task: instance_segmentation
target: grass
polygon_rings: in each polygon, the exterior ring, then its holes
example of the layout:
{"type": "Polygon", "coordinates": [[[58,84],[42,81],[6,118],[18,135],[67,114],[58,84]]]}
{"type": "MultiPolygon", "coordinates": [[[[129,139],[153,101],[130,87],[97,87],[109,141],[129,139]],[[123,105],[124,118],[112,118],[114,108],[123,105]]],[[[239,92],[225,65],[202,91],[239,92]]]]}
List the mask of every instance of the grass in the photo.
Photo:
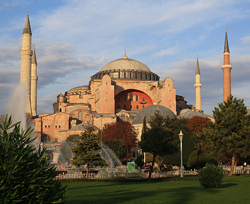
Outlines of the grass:
{"type": "Polygon", "coordinates": [[[173,181],[169,180],[157,181],[132,181],[128,182],[116,181],[100,181],[70,182],[62,184],[64,185],[68,185],[68,191],[69,197],[65,200],[65,204],[71,204],[86,203],[90,204],[95,203],[107,204],[114,203],[131,204],[136,203],[140,204],[165,203],[180,204],[178,203],[206,204],[210,203],[214,204],[219,203],[233,204],[248,203],[250,199],[250,176],[243,175],[241,176],[225,177],[221,186],[217,189],[206,189],[200,186],[200,182],[195,179],[187,179],[190,181],[173,181]]]}

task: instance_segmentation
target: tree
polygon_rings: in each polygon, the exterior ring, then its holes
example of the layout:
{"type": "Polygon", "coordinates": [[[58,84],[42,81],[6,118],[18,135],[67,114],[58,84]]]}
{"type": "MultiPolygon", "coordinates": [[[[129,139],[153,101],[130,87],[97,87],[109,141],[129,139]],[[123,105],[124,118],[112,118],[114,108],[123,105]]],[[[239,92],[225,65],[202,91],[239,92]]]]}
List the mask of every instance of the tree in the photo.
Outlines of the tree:
{"type": "Polygon", "coordinates": [[[91,166],[100,165],[106,165],[106,162],[102,159],[100,154],[101,148],[99,144],[98,136],[97,135],[92,127],[88,127],[81,135],[78,135],[75,139],[75,135],[72,139],[76,144],[75,146],[71,148],[71,149],[74,154],[73,158],[72,163],[77,166],[79,165],[83,165],[87,164],[87,169],[86,178],[88,178],[89,169],[91,166]]]}
{"type": "Polygon", "coordinates": [[[250,155],[250,121],[249,116],[246,116],[247,110],[246,106],[244,105],[243,100],[234,98],[231,94],[226,101],[222,103],[218,104],[218,109],[216,106],[213,111],[213,114],[215,121],[214,123],[209,123],[209,129],[204,129],[203,132],[206,137],[206,146],[212,156],[219,162],[223,162],[227,160],[231,159],[231,170],[228,176],[232,176],[237,160],[241,157],[245,158],[250,155]]]}
{"type": "Polygon", "coordinates": [[[159,127],[156,127],[149,129],[145,132],[142,134],[140,143],[139,144],[143,151],[153,154],[153,159],[151,169],[149,173],[149,178],[151,178],[151,172],[153,169],[154,164],[156,156],[157,155],[162,156],[166,154],[170,154],[175,152],[178,150],[177,147],[178,142],[175,137],[173,131],[164,129],[165,128],[159,127]]]}
{"type": "Polygon", "coordinates": [[[211,121],[207,118],[196,116],[192,117],[192,118],[188,120],[187,125],[194,136],[197,132],[202,133],[203,132],[203,128],[208,128],[208,121],[211,121]]]}
{"type": "Polygon", "coordinates": [[[11,125],[11,117],[6,116],[3,125],[0,124],[0,196],[0,203],[51,203],[60,202],[66,197],[66,188],[62,186],[61,182],[54,179],[56,175],[54,167],[48,164],[49,158],[45,154],[45,150],[37,149],[31,144],[35,139],[31,139],[30,135],[32,131],[30,128],[26,131],[20,130],[20,122],[11,125]]]}
{"type": "Polygon", "coordinates": [[[103,128],[104,134],[104,142],[116,139],[119,140],[123,141],[124,144],[127,149],[127,156],[129,151],[129,150],[134,147],[135,147],[137,140],[137,134],[134,127],[128,122],[121,121],[123,122],[118,122],[107,124],[104,125],[104,130],[103,128]]]}
{"type": "Polygon", "coordinates": [[[119,159],[123,159],[126,155],[127,151],[124,143],[123,142],[123,141],[115,139],[114,140],[110,140],[105,142],[105,143],[109,148],[113,150],[113,151],[119,159]]]}

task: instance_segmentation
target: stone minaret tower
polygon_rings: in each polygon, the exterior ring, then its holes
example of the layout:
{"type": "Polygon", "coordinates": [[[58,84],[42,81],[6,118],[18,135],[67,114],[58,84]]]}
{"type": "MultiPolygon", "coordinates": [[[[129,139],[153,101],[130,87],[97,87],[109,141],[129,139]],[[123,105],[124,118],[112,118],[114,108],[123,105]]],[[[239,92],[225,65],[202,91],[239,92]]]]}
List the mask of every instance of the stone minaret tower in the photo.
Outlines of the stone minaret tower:
{"type": "Polygon", "coordinates": [[[29,14],[27,10],[27,15],[26,20],[23,31],[22,36],[22,50],[20,51],[21,59],[21,64],[20,81],[25,85],[26,89],[26,113],[30,115],[32,115],[31,110],[31,85],[31,57],[32,53],[31,48],[31,36],[32,36],[29,18],[29,14]]]}
{"type": "Polygon", "coordinates": [[[31,104],[32,112],[32,116],[36,116],[37,114],[37,79],[38,81],[37,72],[37,63],[35,50],[35,46],[33,44],[33,49],[31,61],[31,104]]]}
{"type": "Polygon", "coordinates": [[[195,82],[194,86],[196,89],[196,108],[197,110],[201,110],[201,88],[202,84],[200,82],[200,72],[199,65],[198,56],[197,54],[197,58],[196,71],[196,84],[195,82]]]}
{"type": "Polygon", "coordinates": [[[225,32],[225,36],[224,53],[224,65],[222,66],[223,74],[223,101],[227,101],[227,98],[230,96],[231,92],[231,72],[232,66],[230,64],[230,55],[228,42],[227,35],[227,28],[226,28],[225,32]]]}

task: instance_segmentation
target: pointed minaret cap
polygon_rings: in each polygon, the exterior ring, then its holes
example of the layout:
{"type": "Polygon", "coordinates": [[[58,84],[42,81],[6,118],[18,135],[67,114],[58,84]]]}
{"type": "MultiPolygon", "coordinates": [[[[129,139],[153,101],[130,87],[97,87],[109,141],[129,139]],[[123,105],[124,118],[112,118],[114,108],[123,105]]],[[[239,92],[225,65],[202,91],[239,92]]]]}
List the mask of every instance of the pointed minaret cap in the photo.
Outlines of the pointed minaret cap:
{"type": "Polygon", "coordinates": [[[199,63],[198,59],[198,55],[197,53],[197,58],[196,71],[196,76],[197,74],[200,75],[199,63]]]}
{"type": "Polygon", "coordinates": [[[31,30],[29,18],[29,12],[27,9],[27,15],[24,27],[23,31],[23,35],[25,33],[32,35],[31,30]]]}
{"type": "Polygon", "coordinates": [[[125,53],[123,58],[125,59],[129,58],[126,56],[126,47],[125,49],[125,53]]]}
{"type": "Polygon", "coordinates": [[[33,48],[32,59],[30,60],[32,60],[31,64],[36,64],[37,66],[37,62],[35,50],[35,46],[33,43],[33,48]]]}
{"type": "Polygon", "coordinates": [[[229,48],[227,34],[227,26],[225,29],[225,40],[224,49],[224,53],[227,52],[229,52],[229,48]]]}

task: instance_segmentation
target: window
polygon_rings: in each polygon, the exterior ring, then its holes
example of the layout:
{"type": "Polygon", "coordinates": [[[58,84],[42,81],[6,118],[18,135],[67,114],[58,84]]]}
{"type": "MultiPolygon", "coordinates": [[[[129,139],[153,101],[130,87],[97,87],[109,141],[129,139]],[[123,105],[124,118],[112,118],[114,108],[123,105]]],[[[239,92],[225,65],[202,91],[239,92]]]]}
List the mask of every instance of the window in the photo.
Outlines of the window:
{"type": "Polygon", "coordinates": [[[81,122],[83,119],[83,113],[80,111],[78,114],[78,118],[81,122]]]}
{"type": "Polygon", "coordinates": [[[117,97],[117,102],[120,102],[120,96],[117,97]]]}
{"type": "Polygon", "coordinates": [[[75,115],[73,114],[72,113],[71,118],[75,118],[75,115]]]}
{"type": "Polygon", "coordinates": [[[134,109],[133,108],[132,104],[131,106],[130,104],[130,110],[134,109]]]}
{"type": "Polygon", "coordinates": [[[123,109],[127,110],[126,109],[126,104],[124,104],[123,107],[123,109]]]}
{"type": "Polygon", "coordinates": [[[125,94],[124,97],[124,101],[127,101],[127,94],[125,94]]]}
{"type": "Polygon", "coordinates": [[[47,128],[47,125],[45,125],[45,128],[47,128]]]}
{"type": "Polygon", "coordinates": [[[132,101],[133,101],[133,93],[131,91],[129,94],[129,100],[132,101]]]}
{"type": "Polygon", "coordinates": [[[41,136],[41,142],[46,142],[44,143],[49,142],[50,142],[50,139],[48,135],[45,134],[41,136]]]}
{"type": "Polygon", "coordinates": [[[118,104],[117,107],[117,109],[120,109],[120,104],[118,104]]]}
{"type": "Polygon", "coordinates": [[[143,101],[144,103],[145,99],[143,96],[143,101]]]}
{"type": "Polygon", "coordinates": [[[57,125],[54,127],[57,128],[57,125]]]}
{"type": "Polygon", "coordinates": [[[139,105],[136,105],[136,109],[139,109],[139,105]]]}
{"type": "Polygon", "coordinates": [[[142,107],[143,108],[145,108],[144,104],[142,107]]]}
{"type": "Polygon", "coordinates": [[[58,138],[55,138],[55,142],[58,142],[58,138]]]}
{"type": "Polygon", "coordinates": [[[139,101],[139,97],[140,96],[136,95],[136,101],[139,101]]]}
{"type": "Polygon", "coordinates": [[[85,117],[86,122],[90,122],[90,115],[88,113],[85,117]]]}
{"type": "Polygon", "coordinates": [[[60,107],[59,111],[61,112],[62,110],[60,107]]]}

